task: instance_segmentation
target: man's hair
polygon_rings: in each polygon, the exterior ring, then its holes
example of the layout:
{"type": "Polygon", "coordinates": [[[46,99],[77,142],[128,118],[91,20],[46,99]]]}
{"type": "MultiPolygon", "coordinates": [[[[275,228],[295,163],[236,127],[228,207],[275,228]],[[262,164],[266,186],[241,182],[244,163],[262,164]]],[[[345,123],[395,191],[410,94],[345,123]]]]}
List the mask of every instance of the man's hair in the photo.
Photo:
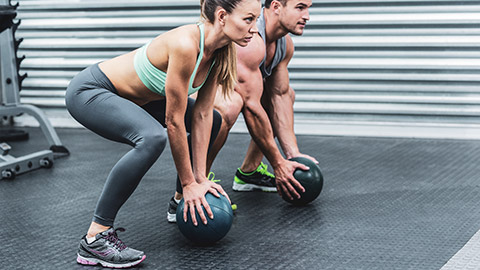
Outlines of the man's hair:
{"type": "MultiPolygon", "coordinates": [[[[265,0],[265,8],[270,8],[270,7],[272,0],[265,0]]],[[[288,0],[275,0],[281,3],[283,7],[284,6],[285,6],[288,0]]]]}

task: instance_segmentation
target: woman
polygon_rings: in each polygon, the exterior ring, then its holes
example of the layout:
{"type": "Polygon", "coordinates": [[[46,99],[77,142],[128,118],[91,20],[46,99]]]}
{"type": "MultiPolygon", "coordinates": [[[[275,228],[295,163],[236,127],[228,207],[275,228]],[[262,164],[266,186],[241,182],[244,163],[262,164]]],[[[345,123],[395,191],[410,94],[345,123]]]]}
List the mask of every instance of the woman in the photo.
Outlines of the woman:
{"type": "Polygon", "coordinates": [[[204,195],[209,192],[218,197],[220,193],[228,197],[222,187],[206,178],[207,141],[213,142],[221,124],[221,116],[212,109],[218,84],[223,86],[225,96],[232,90],[236,78],[235,45],[246,46],[257,29],[255,23],[260,11],[260,0],[201,0],[202,21],[196,25],[185,25],[164,33],[137,50],[89,67],[77,75],[66,89],[66,104],[70,113],[81,124],[107,139],[131,145],[133,149],[123,156],[111,170],[96,207],[92,223],[86,235],[81,239],[77,259],[78,263],[92,265],[100,263],[104,266],[118,268],[135,266],[145,259],[144,253],[126,246],[118,237],[116,231],[113,227],[116,214],[135,189],[143,176],[163,151],[168,136],[173,157],[180,181],[177,190],[183,193],[185,203],[184,220],[189,210],[194,225],[198,224],[194,214],[197,210],[202,222],[208,223],[202,210],[203,205],[209,217],[214,218],[204,195]],[[187,96],[197,91],[199,95],[195,101],[187,96]],[[188,143],[187,132],[191,133],[191,148],[188,143]]]}

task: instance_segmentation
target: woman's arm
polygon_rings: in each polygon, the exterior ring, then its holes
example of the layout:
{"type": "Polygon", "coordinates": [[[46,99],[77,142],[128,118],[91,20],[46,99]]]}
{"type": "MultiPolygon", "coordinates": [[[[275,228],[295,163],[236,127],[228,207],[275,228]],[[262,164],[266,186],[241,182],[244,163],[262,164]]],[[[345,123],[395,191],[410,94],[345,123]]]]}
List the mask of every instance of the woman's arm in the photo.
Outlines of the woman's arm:
{"type": "MultiPolygon", "coordinates": [[[[206,178],[207,173],[206,168],[208,147],[211,136],[211,132],[213,123],[213,114],[214,102],[218,85],[216,79],[212,74],[207,80],[203,87],[199,90],[193,110],[192,115],[192,127],[191,134],[192,142],[193,170],[196,181],[202,186],[206,188],[208,192],[212,193],[215,197],[220,197],[219,192],[229,200],[230,200],[227,194],[221,186],[211,181],[206,178]]],[[[208,214],[209,208],[208,203],[205,201],[204,205],[208,214]]]]}
{"type": "Polygon", "coordinates": [[[173,158],[181,183],[183,187],[195,181],[193,173],[191,169],[186,130],[184,120],[188,99],[188,87],[190,76],[194,69],[195,64],[196,48],[184,37],[175,47],[170,49],[169,54],[169,58],[165,88],[166,104],[165,121],[173,158]]]}
{"type": "Polygon", "coordinates": [[[213,122],[213,106],[215,98],[217,85],[216,78],[215,79],[212,73],[202,88],[199,90],[193,110],[192,119],[192,130],[191,134],[192,140],[193,170],[196,181],[199,183],[206,181],[206,160],[213,122]]]}
{"type": "Polygon", "coordinates": [[[184,119],[188,100],[188,94],[189,80],[195,66],[198,53],[198,44],[187,37],[179,37],[169,52],[169,59],[165,89],[166,101],[166,119],[167,133],[169,138],[172,155],[182,185],[184,201],[185,205],[184,210],[184,220],[187,221],[187,211],[190,211],[192,222],[197,225],[195,210],[196,209],[203,223],[207,224],[207,219],[202,209],[202,204],[210,218],[213,218],[213,214],[205,198],[205,194],[210,189],[210,185],[203,185],[196,182],[190,162],[190,156],[188,146],[186,130],[184,119]]]}

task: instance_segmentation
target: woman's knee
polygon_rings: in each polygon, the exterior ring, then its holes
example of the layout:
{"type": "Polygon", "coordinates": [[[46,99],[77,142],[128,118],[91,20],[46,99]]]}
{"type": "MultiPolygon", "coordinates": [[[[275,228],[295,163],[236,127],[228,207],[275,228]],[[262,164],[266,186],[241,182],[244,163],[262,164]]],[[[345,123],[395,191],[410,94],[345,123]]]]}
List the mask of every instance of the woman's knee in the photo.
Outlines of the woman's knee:
{"type": "Polygon", "coordinates": [[[162,152],[166,146],[167,142],[167,136],[165,130],[162,128],[151,128],[148,133],[143,134],[138,138],[140,139],[135,142],[137,148],[143,149],[158,155],[162,152]]]}

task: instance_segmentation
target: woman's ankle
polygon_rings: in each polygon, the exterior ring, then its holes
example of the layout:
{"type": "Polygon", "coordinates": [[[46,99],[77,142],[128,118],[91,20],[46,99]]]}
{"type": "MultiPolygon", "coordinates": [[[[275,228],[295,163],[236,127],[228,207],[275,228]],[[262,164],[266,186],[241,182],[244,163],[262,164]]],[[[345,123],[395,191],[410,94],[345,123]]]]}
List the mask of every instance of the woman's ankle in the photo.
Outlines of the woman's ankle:
{"type": "Polygon", "coordinates": [[[111,226],[106,226],[99,224],[95,222],[92,222],[89,229],[88,228],[87,237],[94,237],[99,233],[103,232],[111,228],[111,226]]]}

